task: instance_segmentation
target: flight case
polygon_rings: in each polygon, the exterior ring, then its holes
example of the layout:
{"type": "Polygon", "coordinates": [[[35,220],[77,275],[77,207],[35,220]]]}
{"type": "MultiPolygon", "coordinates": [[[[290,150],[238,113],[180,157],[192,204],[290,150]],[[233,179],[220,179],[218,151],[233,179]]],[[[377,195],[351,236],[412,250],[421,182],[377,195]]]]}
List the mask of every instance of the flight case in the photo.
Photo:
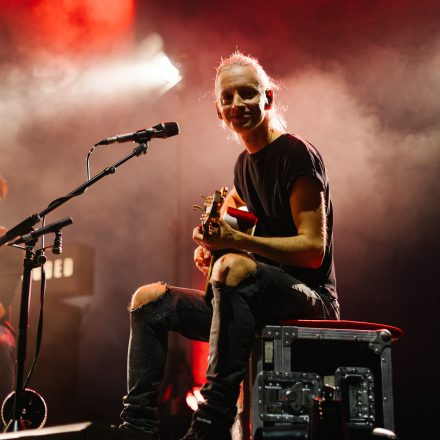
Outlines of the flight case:
{"type": "MultiPolygon", "coordinates": [[[[265,437],[261,432],[287,429],[288,431],[307,432],[310,428],[310,417],[315,402],[323,397],[324,389],[334,389],[333,399],[339,402],[344,423],[350,432],[371,431],[375,426],[394,430],[392,383],[391,350],[392,334],[385,327],[372,330],[335,328],[318,328],[289,325],[269,325],[263,328],[260,337],[256,339],[250,367],[250,378],[252,382],[251,417],[253,439],[265,437]]],[[[306,434],[302,437],[298,434],[297,438],[306,438],[306,434]]]]}

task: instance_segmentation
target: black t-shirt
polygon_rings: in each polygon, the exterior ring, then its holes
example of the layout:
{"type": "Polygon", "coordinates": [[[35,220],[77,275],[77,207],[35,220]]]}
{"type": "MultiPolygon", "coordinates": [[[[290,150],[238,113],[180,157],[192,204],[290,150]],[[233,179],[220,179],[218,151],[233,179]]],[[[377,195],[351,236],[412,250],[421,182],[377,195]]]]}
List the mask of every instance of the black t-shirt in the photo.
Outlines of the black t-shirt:
{"type": "Polygon", "coordinates": [[[292,187],[296,179],[301,176],[313,176],[318,180],[324,192],[326,207],[327,233],[327,243],[324,258],[321,266],[316,269],[288,266],[283,266],[256,255],[257,259],[283,268],[293,276],[318,292],[326,291],[336,297],[336,283],[333,259],[333,210],[328,181],[324,164],[319,152],[310,144],[290,134],[284,134],[256,153],[250,154],[245,150],[239,156],[235,165],[234,174],[234,185],[239,195],[245,203],[247,207],[258,219],[255,235],[260,236],[275,237],[292,236],[297,235],[297,229],[293,221],[289,200],[292,187]]]}

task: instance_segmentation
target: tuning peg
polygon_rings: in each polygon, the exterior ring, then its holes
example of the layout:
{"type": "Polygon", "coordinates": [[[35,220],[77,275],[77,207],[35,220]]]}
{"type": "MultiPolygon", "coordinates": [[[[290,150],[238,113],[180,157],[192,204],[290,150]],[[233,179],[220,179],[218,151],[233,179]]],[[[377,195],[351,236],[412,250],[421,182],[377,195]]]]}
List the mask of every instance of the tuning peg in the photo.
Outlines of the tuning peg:
{"type": "Polygon", "coordinates": [[[222,187],[220,190],[222,197],[225,197],[227,194],[229,190],[228,187],[222,187]]]}
{"type": "Polygon", "coordinates": [[[203,207],[196,205],[194,205],[192,206],[193,210],[201,210],[199,211],[204,212],[204,208],[201,208],[203,207]]]}

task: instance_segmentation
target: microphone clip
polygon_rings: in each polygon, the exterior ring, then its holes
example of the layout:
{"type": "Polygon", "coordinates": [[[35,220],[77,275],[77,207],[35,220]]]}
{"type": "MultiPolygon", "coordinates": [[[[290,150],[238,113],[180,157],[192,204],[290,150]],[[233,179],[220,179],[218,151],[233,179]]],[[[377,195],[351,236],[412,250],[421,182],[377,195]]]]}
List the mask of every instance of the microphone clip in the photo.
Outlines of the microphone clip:
{"type": "Polygon", "coordinates": [[[133,152],[137,157],[141,155],[142,154],[146,154],[148,149],[148,145],[147,142],[142,142],[144,143],[139,143],[133,150],[133,152]]]}
{"type": "Polygon", "coordinates": [[[54,242],[52,248],[52,250],[53,254],[58,255],[60,255],[62,252],[62,233],[61,229],[57,231],[56,230],[55,235],[54,242]]]}

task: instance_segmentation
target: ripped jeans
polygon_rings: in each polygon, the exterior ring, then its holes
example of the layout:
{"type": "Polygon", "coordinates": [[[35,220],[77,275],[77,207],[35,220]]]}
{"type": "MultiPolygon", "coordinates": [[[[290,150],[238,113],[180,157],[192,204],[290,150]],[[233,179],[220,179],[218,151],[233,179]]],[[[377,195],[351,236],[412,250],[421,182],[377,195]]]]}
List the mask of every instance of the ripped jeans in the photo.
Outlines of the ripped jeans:
{"type": "Polygon", "coordinates": [[[168,331],[173,330],[190,339],[210,342],[209,362],[207,372],[208,381],[200,390],[206,401],[197,412],[198,417],[210,420],[227,427],[233,424],[240,384],[244,377],[254,337],[255,331],[267,323],[273,323],[283,319],[339,319],[339,306],[337,301],[328,294],[320,295],[278,267],[258,262],[256,272],[234,287],[213,282],[213,301],[208,305],[202,291],[168,286],[165,293],[156,300],[134,310],[130,314],[130,336],[128,352],[128,374],[127,381],[128,391],[123,400],[124,405],[121,416],[124,425],[146,433],[157,434],[159,421],[157,408],[158,388],[163,380],[167,351],[168,331]]]}

